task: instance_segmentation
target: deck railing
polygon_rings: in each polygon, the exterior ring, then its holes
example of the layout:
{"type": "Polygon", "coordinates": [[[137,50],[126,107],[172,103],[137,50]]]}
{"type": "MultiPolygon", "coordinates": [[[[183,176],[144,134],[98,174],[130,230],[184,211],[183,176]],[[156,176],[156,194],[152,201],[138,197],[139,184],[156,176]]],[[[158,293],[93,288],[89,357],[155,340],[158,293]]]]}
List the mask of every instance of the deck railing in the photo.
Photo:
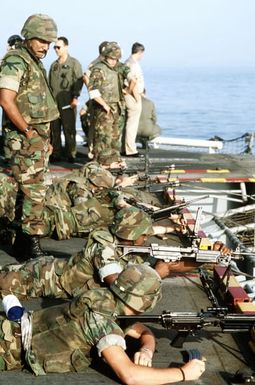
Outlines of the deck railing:
{"type": "Polygon", "coordinates": [[[216,153],[223,148],[223,143],[222,141],[210,140],[190,139],[182,138],[172,138],[160,136],[149,142],[149,146],[153,147],[154,148],[158,148],[164,146],[184,147],[201,148],[207,148],[209,153],[216,153]]]}

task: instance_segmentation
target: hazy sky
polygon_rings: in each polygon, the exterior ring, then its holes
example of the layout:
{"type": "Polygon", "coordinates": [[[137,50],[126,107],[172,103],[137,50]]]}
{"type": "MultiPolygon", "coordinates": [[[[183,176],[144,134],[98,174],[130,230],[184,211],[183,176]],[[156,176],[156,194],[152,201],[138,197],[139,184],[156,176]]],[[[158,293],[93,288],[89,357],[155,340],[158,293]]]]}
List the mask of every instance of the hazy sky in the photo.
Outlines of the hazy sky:
{"type": "MultiPolygon", "coordinates": [[[[255,66],[255,0],[131,0],[127,1],[117,0],[75,0],[71,1],[61,0],[1,0],[0,47],[0,56],[4,56],[7,38],[12,34],[19,34],[22,27],[28,16],[34,13],[44,13],[53,17],[58,25],[60,35],[68,36],[70,43],[70,54],[80,60],[84,67],[97,56],[97,48],[100,42],[106,40],[118,41],[123,49],[123,60],[129,55],[131,46],[135,41],[142,42],[146,48],[146,54],[143,60],[143,66],[214,66],[255,66]]],[[[56,57],[51,47],[45,62],[46,68],[56,57]]]]}

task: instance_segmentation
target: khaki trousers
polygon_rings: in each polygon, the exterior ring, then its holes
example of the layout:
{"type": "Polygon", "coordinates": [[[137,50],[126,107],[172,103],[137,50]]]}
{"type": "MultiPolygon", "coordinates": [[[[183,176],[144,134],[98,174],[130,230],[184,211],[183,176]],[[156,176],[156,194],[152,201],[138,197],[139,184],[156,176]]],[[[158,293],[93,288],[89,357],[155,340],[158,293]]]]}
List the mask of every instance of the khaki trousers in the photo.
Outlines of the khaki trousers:
{"type": "Polygon", "coordinates": [[[125,99],[127,110],[127,118],[125,130],[125,152],[128,156],[129,155],[137,153],[136,142],[136,138],[138,129],[139,121],[142,109],[141,96],[138,101],[132,96],[128,94],[126,96],[125,94],[125,99]]]}

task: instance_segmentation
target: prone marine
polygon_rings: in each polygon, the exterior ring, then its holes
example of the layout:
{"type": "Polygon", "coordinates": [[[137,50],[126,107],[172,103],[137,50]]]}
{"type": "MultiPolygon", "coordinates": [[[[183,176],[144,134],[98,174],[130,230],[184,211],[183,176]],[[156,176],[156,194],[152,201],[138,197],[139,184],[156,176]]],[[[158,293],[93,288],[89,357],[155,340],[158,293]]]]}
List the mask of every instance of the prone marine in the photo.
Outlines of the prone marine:
{"type": "Polygon", "coordinates": [[[28,261],[23,264],[12,264],[4,266],[0,271],[0,292],[2,296],[12,293],[20,298],[39,297],[70,298],[74,297],[93,288],[103,286],[108,286],[129,263],[142,264],[146,263],[155,269],[161,278],[165,278],[177,272],[187,272],[196,268],[201,265],[190,260],[177,262],[166,262],[149,257],[143,254],[135,253],[124,255],[122,248],[117,244],[138,245],[142,245],[147,237],[167,231],[166,227],[153,225],[150,216],[135,207],[122,209],[116,213],[112,226],[99,228],[91,232],[85,247],[75,255],[70,258],[55,258],[52,256],[47,256],[28,261]]]}
{"type": "Polygon", "coordinates": [[[21,318],[21,322],[8,320],[4,315],[0,315],[0,324],[3,331],[0,337],[0,371],[27,368],[37,375],[44,375],[48,373],[85,372],[92,361],[91,351],[94,346],[98,355],[111,367],[122,383],[132,385],[163,384],[187,380],[194,380],[199,378],[205,370],[205,363],[198,359],[193,359],[180,367],[166,368],[151,368],[152,360],[156,345],[154,336],[150,330],[141,323],[136,323],[124,330],[120,327],[117,320],[117,315],[133,315],[152,310],[161,297],[161,280],[155,270],[144,264],[127,266],[112,283],[108,289],[104,288],[93,289],[86,292],[67,303],[33,312],[25,312],[21,318]],[[130,359],[126,352],[125,336],[140,340],[140,348],[134,355],[134,360],[130,359]]]}

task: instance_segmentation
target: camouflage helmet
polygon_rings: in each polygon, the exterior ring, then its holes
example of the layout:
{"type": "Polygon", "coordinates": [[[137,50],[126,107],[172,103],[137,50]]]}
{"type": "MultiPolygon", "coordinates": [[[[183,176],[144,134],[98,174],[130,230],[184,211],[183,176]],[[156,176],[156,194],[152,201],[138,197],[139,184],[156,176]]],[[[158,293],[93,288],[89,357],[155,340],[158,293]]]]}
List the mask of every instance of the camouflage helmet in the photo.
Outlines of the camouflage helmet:
{"type": "Polygon", "coordinates": [[[98,187],[100,187],[109,188],[114,186],[115,179],[113,175],[107,170],[106,170],[102,168],[96,167],[90,169],[90,173],[88,174],[88,178],[91,183],[98,187]]]}
{"type": "Polygon", "coordinates": [[[114,222],[111,226],[111,230],[113,234],[120,238],[128,240],[136,240],[142,235],[152,235],[153,233],[152,222],[150,216],[141,210],[135,207],[127,207],[129,208],[124,208],[118,211],[114,218],[114,222]]]}
{"type": "Polygon", "coordinates": [[[111,284],[110,288],[113,293],[118,297],[127,305],[138,312],[142,312],[152,310],[157,302],[161,299],[161,279],[157,272],[152,268],[145,264],[132,264],[134,265],[129,265],[121,272],[116,280],[111,284]]]}
{"type": "Polygon", "coordinates": [[[55,22],[52,18],[47,15],[41,14],[34,14],[29,17],[24,24],[24,25],[21,31],[21,35],[27,40],[34,38],[42,39],[43,40],[49,42],[55,42],[57,39],[57,26],[55,22]]]}
{"type": "Polygon", "coordinates": [[[101,54],[102,56],[106,57],[110,57],[116,59],[120,59],[121,57],[121,49],[117,42],[108,42],[103,48],[101,54]]]}
{"type": "Polygon", "coordinates": [[[105,188],[113,187],[115,182],[115,178],[111,173],[111,172],[103,168],[99,163],[95,161],[91,161],[85,165],[80,168],[79,175],[87,180],[91,183],[98,187],[107,187],[105,188]]]}

